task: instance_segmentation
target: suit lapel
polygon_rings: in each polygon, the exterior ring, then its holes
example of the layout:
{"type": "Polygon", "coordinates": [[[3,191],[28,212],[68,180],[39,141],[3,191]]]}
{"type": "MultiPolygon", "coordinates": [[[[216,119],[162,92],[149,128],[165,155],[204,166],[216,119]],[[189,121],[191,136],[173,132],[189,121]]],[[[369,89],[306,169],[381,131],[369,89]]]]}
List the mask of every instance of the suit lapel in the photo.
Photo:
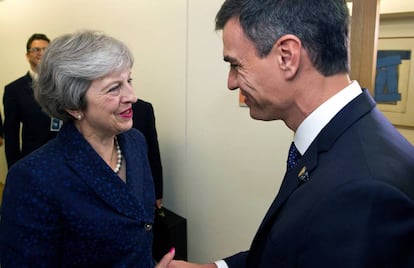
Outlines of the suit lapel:
{"type": "Polygon", "coordinates": [[[375,102],[366,89],[364,89],[362,94],[361,94],[353,100],[340,111],[328,124],[320,133],[316,138],[312,145],[317,144],[319,152],[328,151],[332,146],[340,135],[342,135],[348,128],[362,117],[368,113],[375,108],[376,103],[375,102]]]}
{"type": "Polygon", "coordinates": [[[299,173],[302,173],[303,168],[307,168],[303,163],[302,158],[296,167],[291,170],[285,174],[282,184],[276,197],[265,216],[255,236],[251,246],[248,261],[247,267],[257,267],[256,265],[261,262],[258,259],[262,251],[262,248],[264,245],[263,241],[266,239],[280,210],[294,191],[301,185],[304,181],[299,178],[299,173]]]}
{"type": "Polygon", "coordinates": [[[27,94],[32,96],[34,95],[33,91],[33,87],[32,85],[33,81],[31,77],[29,72],[27,72],[27,73],[24,77],[24,86],[22,87],[24,90],[26,95],[27,94]]]}
{"type": "Polygon", "coordinates": [[[289,198],[299,186],[308,181],[312,180],[312,171],[317,167],[319,154],[329,150],[340,135],[346,131],[353,123],[372,110],[375,106],[375,101],[372,99],[367,90],[363,90],[363,93],[357,97],[342,109],[325,127],[315,139],[304,155],[300,160],[295,168],[285,174],[282,184],[276,197],[265,216],[260,226],[252,243],[248,260],[248,267],[253,267],[260,262],[260,253],[264,244],[263,242],[267,237],[280,211],[289,198]]]}
{"type": "MultiPolygon", "coordinates": [[[[78,175],[81,180],[86,184],[105,202],[111,207],[120,213],[137,220],[142,220],[148,222],[152,222],[152,215],[147,215],[145,205],[137,198],[143,195],[136,195],[129,190],[128,185],[121,180],[94,150],[86,140],[81,135],[71,123],[66,123],[62,128],[58,137],[66,148],[64,151],[66,162],[78,175]]],[[[127,173],[135,172],[133,165],[127,165],[127,173]]],[[[124,153],[130,158],[130,153],[124,149],[124,153]]],[[[127,149],[127,146],[122,147],[127,149]]]]}

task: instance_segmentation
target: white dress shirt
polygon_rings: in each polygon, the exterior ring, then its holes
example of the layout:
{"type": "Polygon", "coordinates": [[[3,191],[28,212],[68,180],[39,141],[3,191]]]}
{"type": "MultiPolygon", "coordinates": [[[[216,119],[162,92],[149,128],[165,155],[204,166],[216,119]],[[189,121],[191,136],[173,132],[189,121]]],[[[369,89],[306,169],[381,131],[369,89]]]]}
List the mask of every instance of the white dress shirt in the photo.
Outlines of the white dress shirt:
{"type": "Polygon", "coordinates": [[[357,96],[362,93],[361,87],[357,81],[351,81],[353,82],[326,101],[311,113],[299,126],[295,133],[294,137],[294,141],[295,145],[301,154],[303,155],[316,137],[320,132],[339,111],[357,96]]]}
{"type": "Polygon", "coordinates": [[[38,78],[38,74],[31,69],[29,69],[29,74],[33,81],[36,81],[38,78]]]}

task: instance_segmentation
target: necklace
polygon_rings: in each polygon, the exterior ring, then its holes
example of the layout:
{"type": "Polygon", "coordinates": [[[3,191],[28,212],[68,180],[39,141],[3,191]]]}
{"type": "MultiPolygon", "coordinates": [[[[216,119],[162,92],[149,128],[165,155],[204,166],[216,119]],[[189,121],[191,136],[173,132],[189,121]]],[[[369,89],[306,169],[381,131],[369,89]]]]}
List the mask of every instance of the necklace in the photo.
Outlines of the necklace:
{"type": "Polygon", "coordinates": [[[116,137],[115,136],[114,143],[115,141],[115,145],[117,152],[117,162],[116,166],[114,170],[114,172],[118,174],[121,168],[122,162],[122,153],[118,142],[116,137]]]}

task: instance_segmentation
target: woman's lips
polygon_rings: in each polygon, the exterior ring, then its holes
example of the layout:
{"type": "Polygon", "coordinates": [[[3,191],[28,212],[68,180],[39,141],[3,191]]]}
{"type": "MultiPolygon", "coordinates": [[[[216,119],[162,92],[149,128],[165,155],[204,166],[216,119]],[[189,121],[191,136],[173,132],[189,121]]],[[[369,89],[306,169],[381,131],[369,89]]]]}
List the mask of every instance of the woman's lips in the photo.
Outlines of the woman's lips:
{"type": "Polygon", "coordinates": [[[132,118],[133,114],[133,112],[132,108],[130,108],[120,113],[120,115],[121,117],[129,119],[132,118]]]}

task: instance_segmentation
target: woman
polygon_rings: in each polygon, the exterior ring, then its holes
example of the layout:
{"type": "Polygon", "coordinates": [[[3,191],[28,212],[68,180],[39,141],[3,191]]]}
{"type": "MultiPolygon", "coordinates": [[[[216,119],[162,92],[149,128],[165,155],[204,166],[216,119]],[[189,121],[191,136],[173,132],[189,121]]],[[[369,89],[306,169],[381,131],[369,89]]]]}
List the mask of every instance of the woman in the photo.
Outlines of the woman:
{"type": "Polygon", "coordinates": [[[132,127],[132,104],[137,100],[131,82],[132,54],[122,42],[98,32],[84,31],[59,37],[50,44],[43,57],[40,68],[38,83],[35,88],[35,96],[42,107],[50,116],[62,119],[64,123],[57,137],[13,166],[8,173],[4,194],[0,227],[1,267],[154,267],[151,253],[153,220],[155,199],[151,173],[147,158],[147,149],[144,137],[132,127]]]}

